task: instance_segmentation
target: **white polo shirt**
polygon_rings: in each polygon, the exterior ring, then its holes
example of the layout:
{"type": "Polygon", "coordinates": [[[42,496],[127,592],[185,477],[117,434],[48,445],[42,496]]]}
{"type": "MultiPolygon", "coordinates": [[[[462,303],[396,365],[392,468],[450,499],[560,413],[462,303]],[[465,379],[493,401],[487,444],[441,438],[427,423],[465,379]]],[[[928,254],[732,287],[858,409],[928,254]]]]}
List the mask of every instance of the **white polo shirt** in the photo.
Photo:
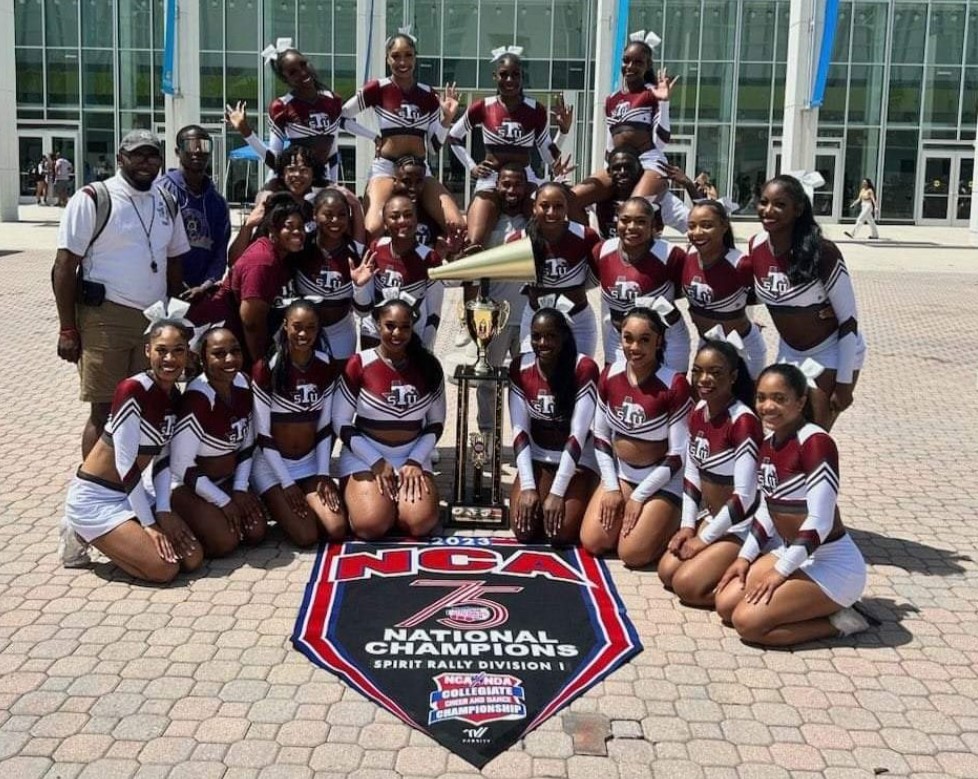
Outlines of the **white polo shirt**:
{"type": "Polygon", "coordinates": [[[105,284],[107,301],[142,310],[167,296],[167,258],[181,256],[191,250],[180,211],[172,218],[155,182],[149,191],[139,191],[126,182],[120,171],[105,181],[112,200],[111,216],[98,239],[89,249],[96,213],[94,200],[83,190],[76,192],[68,202],[59,229],[58,246],[82,257],[83,276],[86,280],[105,284]],[[156,273],[151,269],[155,259],[156,273]]]}

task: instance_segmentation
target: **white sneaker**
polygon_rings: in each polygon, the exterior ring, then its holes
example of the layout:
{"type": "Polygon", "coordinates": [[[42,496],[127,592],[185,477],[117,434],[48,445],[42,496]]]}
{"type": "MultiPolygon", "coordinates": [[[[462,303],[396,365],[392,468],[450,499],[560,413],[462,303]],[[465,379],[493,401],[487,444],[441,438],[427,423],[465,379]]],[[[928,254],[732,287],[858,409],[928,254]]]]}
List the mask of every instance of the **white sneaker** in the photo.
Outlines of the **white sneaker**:
{"type": "Polygon", "coordinates": [[[870,626],[868,620],[852,607],[846,607],[828,617],[829,621],[839,632],[840,636],[850,636],[867,630],[870,626]]]}
{"type": "Polygon", "coordinates": [[[438,464],[440,461],[440,454],[438,450],[434,449],[431,454],[431,460],[432,464],[438,464]]]}
{"type": "Polygon", "coordinates": [[[62,518],[59,530],[59,539],[58,552],[60,560],[65,568],[80,568],[88,566],[92,562],[90,556],[89,545],[82,541],[67,523],[66,519],[62,518]]]}

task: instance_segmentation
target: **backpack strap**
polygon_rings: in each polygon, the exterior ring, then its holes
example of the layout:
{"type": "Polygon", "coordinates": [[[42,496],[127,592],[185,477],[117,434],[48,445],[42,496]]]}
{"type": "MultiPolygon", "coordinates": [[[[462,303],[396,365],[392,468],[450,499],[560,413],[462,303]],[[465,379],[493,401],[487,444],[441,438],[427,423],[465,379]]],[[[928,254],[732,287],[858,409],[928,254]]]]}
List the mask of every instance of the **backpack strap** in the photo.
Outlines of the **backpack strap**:
{"type": "Polygon", "coordinates": [[[93,233],[85,253],[89,250],[105,229],[111,215],[112,207],[111,197],[105,182],[93,182],[82,189],[92,200],[95,206],[95,219],[93,233]]]}
{"type": "Polygon", "coordinates": [[[179,205],[175,196],[169,189],[163,186],[157,186],[158,191],[166,204],[171,220],[174,220],[179,210],[179,205]]]}

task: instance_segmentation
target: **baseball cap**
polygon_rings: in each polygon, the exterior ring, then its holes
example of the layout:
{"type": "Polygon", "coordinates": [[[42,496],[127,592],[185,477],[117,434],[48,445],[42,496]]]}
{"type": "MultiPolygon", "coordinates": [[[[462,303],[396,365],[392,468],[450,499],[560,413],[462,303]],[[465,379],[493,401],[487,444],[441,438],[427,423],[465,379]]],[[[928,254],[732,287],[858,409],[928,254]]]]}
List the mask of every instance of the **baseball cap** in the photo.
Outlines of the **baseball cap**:
{"type": "Polygon", "coordinates": [[[149,130],[143,129],[135,129],[126,134],[122,140],[119,149],[122,152],[130,152],[140,148],[151,147],[162,153],[162,145],[157,135],[149,130]]]}

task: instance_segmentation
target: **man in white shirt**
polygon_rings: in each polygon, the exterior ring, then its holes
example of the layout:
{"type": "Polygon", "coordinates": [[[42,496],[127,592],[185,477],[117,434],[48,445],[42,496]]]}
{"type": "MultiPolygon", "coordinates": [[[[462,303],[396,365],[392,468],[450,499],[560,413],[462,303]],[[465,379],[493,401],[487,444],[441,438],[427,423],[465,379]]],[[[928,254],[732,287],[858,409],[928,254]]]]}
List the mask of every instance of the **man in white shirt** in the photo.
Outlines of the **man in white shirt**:
{"type": "Polygon", "coordinates": [[[55,152],[54,172],[55,182],[55,194],[57,198],[57,205],[64,208],[67,205],[70,180],[74,172],[72,163],[66,158],[55,152]]]}
{"type": "Polygon", "coordinates": [[[82,438],[83,457],[87,455],[104,429],[117,383],[147,367],[143,335],[148,322],[141,312],[157,301],[179,293],[182,285],[180,258],[190,247],[181,215],[155,183],[163,161],[162,146],[156,135],[147,130],[132,130],[120,144],[117,173],[100,185],[109,196],[111,209],[102,231],[96,236],[100,196],[95,184],[81,188],[68,202],[61,224],[52,278],[60,325],[57,349],[60,358],[78,364],[81,381],[81,400],[92,405],[82,438]]]}

